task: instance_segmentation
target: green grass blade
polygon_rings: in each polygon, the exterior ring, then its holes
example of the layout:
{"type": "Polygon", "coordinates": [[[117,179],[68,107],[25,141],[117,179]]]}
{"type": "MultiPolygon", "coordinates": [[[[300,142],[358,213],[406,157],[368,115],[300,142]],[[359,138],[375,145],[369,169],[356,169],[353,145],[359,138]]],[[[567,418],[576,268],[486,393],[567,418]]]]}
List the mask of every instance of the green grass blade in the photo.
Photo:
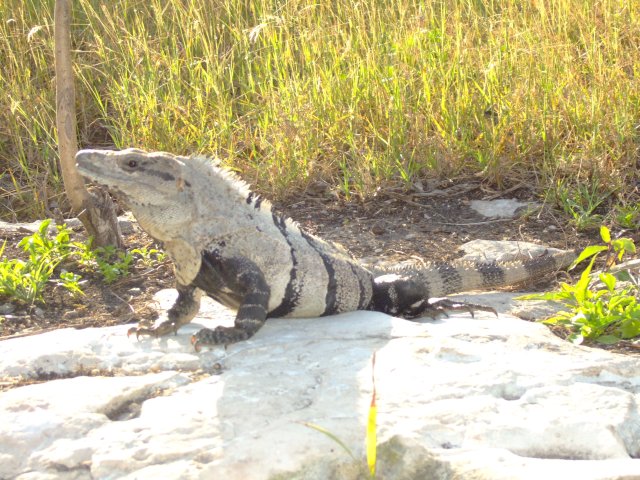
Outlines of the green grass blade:
{"type": "Polygon", "coordinates": [[[357,460],[353,453],[344,442],[335,435],[324,428],[318,425],[308,422],[300,422],[305,426],[313,429],[325,435],[337,444],[355,461],[357,460]]]}

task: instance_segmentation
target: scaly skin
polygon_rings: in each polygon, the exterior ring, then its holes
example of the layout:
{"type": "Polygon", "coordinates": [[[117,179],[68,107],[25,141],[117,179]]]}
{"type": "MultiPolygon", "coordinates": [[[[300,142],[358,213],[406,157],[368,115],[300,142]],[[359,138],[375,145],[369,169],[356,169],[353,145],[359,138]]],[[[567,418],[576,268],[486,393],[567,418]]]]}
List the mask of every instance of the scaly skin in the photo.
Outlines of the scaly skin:
{"type": "Polygon", "coordinates": [[[324,241],[304,231],[292,221],[276,213],[269,202],[254,193],[231,173],[205,160],[178,156],[167,153],[128,149],[121,151],[81,150],[76,157],[78,169],[85,177],[105,185],[125,201],[144,230],[162,244],[174,262],[178,299],[168,313],[168,320],[153,328],[133,328],[129,334],[157,336],[173,333],[192,320],[199,310],[201,291],[237,312],[234,327],[203,329],[193,336],[192,342],[197,351],[203,345],[227,344],[251,338],[269,317],[315,317],[357,310],[374,310],[407,318],[439,314],[452,310],[496,312],[491,308],[454,302],[446,299],[434,302],[430,299],[470,290],[487,289],[516,284],[535,279],[569,265],[575,257],[572,251],[509,262],[438,262],[411,269],[393,268],[383,271],[372,271],[362,265],[339,246],[324,241]]]}

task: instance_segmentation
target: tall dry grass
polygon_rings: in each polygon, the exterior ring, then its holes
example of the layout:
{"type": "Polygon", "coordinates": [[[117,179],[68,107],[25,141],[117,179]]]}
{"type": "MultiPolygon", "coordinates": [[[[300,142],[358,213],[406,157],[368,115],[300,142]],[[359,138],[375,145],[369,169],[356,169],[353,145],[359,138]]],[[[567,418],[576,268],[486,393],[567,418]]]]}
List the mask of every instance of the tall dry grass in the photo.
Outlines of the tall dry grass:
{"type": "MultiPolygon", "coordinates": [[[[541,190],[595,178],[606,192],[628,192],[637,168],[640,121],[640,0],[536,0],[346,1],[313,2],[298,0],[124,0],[117,2],[76,0],[73,33],[77,74],[79,131],[82,146],[134,146],[185,153],[216,154],[271,196],[282,197],[302,189],[308,182],[321,177],[341,186],[344,193],[366,195],[390,179],[410,180],[421,174],[453,175],[462,171],[479,171],[487,181],[501,187],[522,180],[536,182],[541,190]]],[[[0,189],[11,216],[41,215],[61,189],[56,153],[52,26],[53,0],[4,0],[0,5],[0,189]]]]}

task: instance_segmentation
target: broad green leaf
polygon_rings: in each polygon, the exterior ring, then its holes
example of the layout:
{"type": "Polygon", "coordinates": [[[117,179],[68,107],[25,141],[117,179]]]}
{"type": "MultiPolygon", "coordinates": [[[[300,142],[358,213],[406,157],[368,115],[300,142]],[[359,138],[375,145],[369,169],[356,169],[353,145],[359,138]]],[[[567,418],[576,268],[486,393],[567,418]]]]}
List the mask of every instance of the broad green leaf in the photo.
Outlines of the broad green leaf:
{"type": "Polygon", "coordinates": [[[636,318],[630,318],[622,323],[619,329],[620,333],[623,339],[628,339],[640,336],[640,319],[636,318]]]}
{"type": "Polygon", "coordinates": [[[600,246],[589,246],[584,249],[579,255],[569,268],[570,269],[574,268],[577,265],[586,259],[595,255],[603,251],[609,250],[607,246],[598,245],[600,246]]]}
{"type": "Polygon", "coordinates": [[[589,296],[589,285],[591,280],[589,276],[593,266],[596,257],[593,255],[589,264],[582,273],[579,280],[575,286],[575,293],[574,293],[576,300],[579,304],[585,301],[589,296]]]}
{"type": "Polygon", "coordinates": [[[599,275],[600,280],[601,280],[605,285],[610,292],[613,292],[614,289],[616,284],[616,279],[613,275],[609,273],[604,272],[599,275]]]}
{"type": "Polygon", "coordinates": [[[616,343],[620,341],[620,338],[614,335],[600,335],[596,340],[596,342],[601,343],[599,344],[611,345],[616,343]]]}

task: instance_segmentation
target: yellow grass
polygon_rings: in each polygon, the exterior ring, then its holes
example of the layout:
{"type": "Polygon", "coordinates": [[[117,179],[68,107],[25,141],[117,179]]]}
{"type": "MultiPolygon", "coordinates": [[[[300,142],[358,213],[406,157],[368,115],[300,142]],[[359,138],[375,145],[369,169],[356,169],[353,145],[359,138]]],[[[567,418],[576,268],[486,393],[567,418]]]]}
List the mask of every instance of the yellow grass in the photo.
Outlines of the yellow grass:
{"type": "MultiPolygon", "coordinates": [[[[640,140],[640,0],[517,0],[367,1],[125,0],[117,2],[75,0],[73,35],[76,53],[80,145],[129,147],[218,155],[267,194],[282,198],[320,177],[340,186],[345,194],[367,195],[392,178],[410,181],[417,175],[451,175],[463,171],[480,171],[488,182],[501,187],[523,179],[535,179],[541,190],[596,178],[605,192],[627,192],[633,179],[640,140]]],[[[54,83],[52,49],[52,0],[3,0],[0,6],[0,184],[3,202],[17,215],[42,214],[47,202],[60,192],[54,126],[54,83]]]]}

